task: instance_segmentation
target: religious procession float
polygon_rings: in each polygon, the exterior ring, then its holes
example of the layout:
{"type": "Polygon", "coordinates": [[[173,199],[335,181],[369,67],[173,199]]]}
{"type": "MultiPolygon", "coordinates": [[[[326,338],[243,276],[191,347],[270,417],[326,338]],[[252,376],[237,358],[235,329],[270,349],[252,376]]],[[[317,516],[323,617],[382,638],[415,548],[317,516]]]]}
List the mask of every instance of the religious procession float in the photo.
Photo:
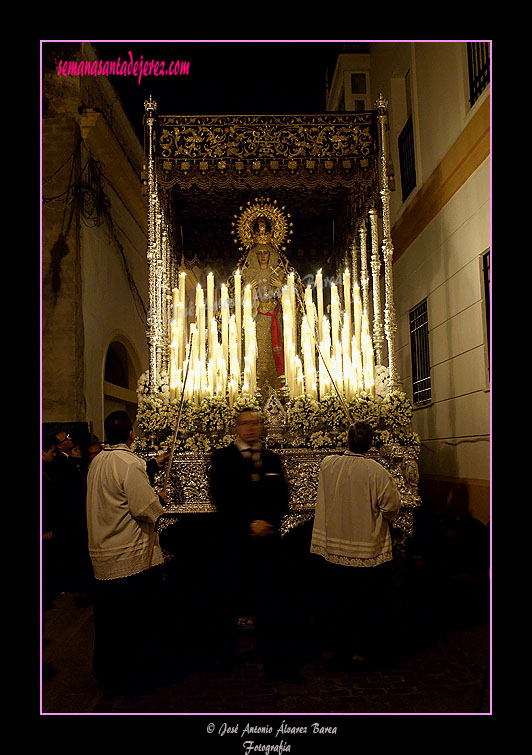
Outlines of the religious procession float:
{"type": "Polygon", "coordinates": [[[138,381],[137,451],[149,455],[169,451],[172,459],[165,480],[170,515],[213,512],[207,485],[211,452],[234,441],[232,429],[237,410],[253,406],[264,418],[264,442],[282,457],[290,492],[290,511],[281,525],[284,533],[313,516],[320,463],[327,454],[344,452],[348,426],[358,419],[369,423],[375,432],[371,455],[391,472],[402,496],[402,511],[393,528],[397,545],[411,536],[413,508],[420,503],[417,490],[419,438],[411,429],[412,406],[398,379],[394,348],[395,322],[392,268],[393,248],[390,235],[386,101],[381,98],[365,120],[322,116],[301,124],[296,117],[287,117],[281,125],[274,119],[254,119],[252,148],[242,146],[251,124],[241,117],[223,122],[182,116],[157,116],[155,102],[146,102],[146,173],[149,220],[148,248],[150,305],[148,322],[149,368],[138,381]],[[298,229],[293,227],[290,211],[273,196],[284,170],[293,177],[305,166],[308,180],[309,153],[327,182],[335,181],[337,162],[345,181],[350,163],[354,168],[349,189],[355,197],[351,237],[332,276],[324,276],[321,268],[302,279],[286,249],[298,229]],[[269,174],[251,186],[269,189],[268,193],[252,197],[227,219],[227,230],[237,245],[236,264],[227,279],[217,280],[214,272],[205,269],[205,286],[198,282],[190,295],[190,271],[175,246],[175,194],[195,172],[207,187],[215,186],[223,163],[225,180],[241,181],[246,172],[260,178],[267,154],[270,159],[269,174]],[[297,133],[298,149],[286,155],[286,143],[297,133]],[[329,135],[329,153],[316,133],[329,135]],[[280,168],[275,175],[271,169],[272,154],[280,168]]]}

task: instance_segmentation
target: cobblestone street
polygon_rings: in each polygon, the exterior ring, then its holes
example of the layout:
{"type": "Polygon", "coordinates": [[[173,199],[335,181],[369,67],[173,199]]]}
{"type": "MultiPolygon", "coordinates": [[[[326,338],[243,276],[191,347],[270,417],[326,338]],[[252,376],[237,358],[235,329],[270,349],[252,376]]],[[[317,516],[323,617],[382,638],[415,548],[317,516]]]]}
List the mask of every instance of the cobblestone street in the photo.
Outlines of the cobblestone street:
{"type": "Polygon", "coordinates": [[[56,599],[53,607],[44,613],[42,713],[137,714],[244,714],[420,714],[424,713],[457,714],[490,713],[490,695],[488,672],[490,640],[488,625],[482,624],[457,629],[425,646],[413,649],[392,669],[341,672],[333,671],[323,656],[310,658],[301,670],[307,684],[274,683],[265,679],[260,665],[252,654],[253,629],[241,629],[238,639],[239,661],[230,676],[219,678],[211,668],[195,664],[182,681],[158,688],[154,695],[134,697],[107,696],[101,693],[91,673],[93,631],[91,606],[77,607],[72,594],[65,594],[56,599]]]}

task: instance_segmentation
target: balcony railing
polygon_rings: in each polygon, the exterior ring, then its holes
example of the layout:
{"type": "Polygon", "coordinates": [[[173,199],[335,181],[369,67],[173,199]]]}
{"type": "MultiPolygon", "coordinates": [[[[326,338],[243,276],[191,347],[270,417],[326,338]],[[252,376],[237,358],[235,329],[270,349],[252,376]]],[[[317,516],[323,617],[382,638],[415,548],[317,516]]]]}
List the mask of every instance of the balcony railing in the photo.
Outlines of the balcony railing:
{"type": "Polygon", "coordinates": [[[467,42],[469,72],[470,100],[471,107],[490,81],[490,48],[488,42],[467,42]]]}

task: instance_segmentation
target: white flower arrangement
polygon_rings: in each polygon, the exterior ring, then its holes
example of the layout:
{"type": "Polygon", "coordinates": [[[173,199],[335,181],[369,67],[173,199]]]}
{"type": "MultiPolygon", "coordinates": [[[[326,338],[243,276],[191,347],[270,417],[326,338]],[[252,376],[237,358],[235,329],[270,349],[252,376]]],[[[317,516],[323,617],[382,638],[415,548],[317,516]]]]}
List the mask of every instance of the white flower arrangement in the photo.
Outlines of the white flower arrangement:
{"type": "Polygon", "coordinates": [[[360,421],[369,424],[374,429],[378,427],[381,417],[381,410],[382,400],[380,396],[374,396],[365,392],[361,392],[349,402],[349,408],[352,422],[360,421]]]}
{"type": "Polygon", "coordinates": [[[311,434],[308,440],[307,445],[312,448],[316,448],[333,447],[335,444],[330,436],[322,431],[318,431],[311,434]]]}
{"type": "Polygon", "coordinates": [[[196,415],[196,426],[198,430],[210,433],[220,433],[226,431],[232,419],[232,412],[225,399],[226,398],[215,396],[204,397],[199,406],[196,415]]]}
{"type": "Polygon", "coordinates": [[[386,395],[388,390],[389,378],[389,371],[388,367],[381,365],[377,365],[375,368],[375,394],[383,399],[386,395]]]}
{"type": "Polygon", "coordinates": [[[256,396],[249,396],[241,395],[234,402],[232,410],[231,423],[233,423],[238,413],[243,409],[249,408],[254,410],[261,414],[262,414],[262,411],[260,403],[256,396]]]}
{"type": "Polygon", "coordinates": [[[420,444],[420,436],[414,432],[405,432],[390,430],[379,429],[374,432],[373,441],[373,446],[378,449],[384,445],[399,445],[405,447],[412,447],[419,448],[420,444]]]}
{"type": "Polygon", "coordinates": [[[394,391],[383,398],[381,406],[381,417],[382,421],[385,425],[393,428],[400,427],[405,427],[409,425],[412,419],[413,411],[411,403],[405,393],[398,391],[394,391]]]}
{"type": "Polygon", "coordinates": [[[289,429],[296,437],[303,438],[309,437],[316,426],[320,425],[321,419],[321,414],[319,402],[311,396],[305,395],[291,399],[288,403],[287,412],[287,420],[289,429]]]}
{"type": "MultiPolygon", "coordinates": [[[[328,448],[345,446],[349,421],[366,421],[374,431],[374,447],[392,444],[420,447],[420,439],[417,434],[408,430],[413,414],[412,406],[405,393],[398,391],[382,395],[379,388],[375,396],[362,392],[346,404],[350,417],[346,415],[343,403],[336,394],[331,393],[319,401],[308,395],[290,399],[287,405],[287,426],[290,433],[290,445],[294,447],[328,448]]],[[[180,423],[175,449],[203,454],[225,446],[234,440],[231,430],[236,415],[242,408],[251,408],[262,414],[259,398],[240,395],[230,408],[225,397],[205,397],[199,406],[187,399],[183,402],[180,423]]],[[[170,398],[167,372],[162,372],[155,390],[149,388],[149,375],[146,371],[139,378],[137,385],[138,404],[137,425],[143,436],[135,440],[134,449],[167,451],[171,448],[180,402],[170,398]]],[[[388,368],[378,366],[376,369],[381,389],[388,379],[388,368]]]]}
{"type": "Polygon", "coordinates": [[[323,397],[319,403],[319,408],[320,418],[322,423],[326,429],[334,429],[338,430],[345,429],[349,426],[350,422],[340,398],[335,394],[328,394],[323,397]]]}
{"type": "Polygon", "coordinates": [[[347,430],[342,432],[341,432],[337,434],[336,441],[336,446],[339,448],[345,448],[347,445],[347,430]]]}
{"type": "Polygon", "coordinates": [[[185,439],[182,447],[184,451],[187,451],[199,454],[204,453],[211,453],[212,448],[209,436],[200,433],[196,433],[185,439]]]}
{"type": "Polygon", "coordinates": [[[148,393],[149,379],[149,370],[147,370],[139,376],[137,383],[137,394],[139,395],[148,393]]]}
{"type": "Polygon", "coordinates": [[[213,439],[213,449],[223,448],[229,445],[236,440],[236,436],[229,434],[227,434],[222,437],[217,439],[213,439]]]}

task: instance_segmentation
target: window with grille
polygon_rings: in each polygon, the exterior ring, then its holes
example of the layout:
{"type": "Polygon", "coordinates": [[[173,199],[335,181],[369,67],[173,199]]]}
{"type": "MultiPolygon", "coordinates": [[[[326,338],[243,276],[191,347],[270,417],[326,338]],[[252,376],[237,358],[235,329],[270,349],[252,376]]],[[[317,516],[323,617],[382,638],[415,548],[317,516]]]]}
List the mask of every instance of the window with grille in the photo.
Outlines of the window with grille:
{"type": "Polygon", "coordinates": [[[413,126],[412,116],[410,116],[399,136],[398,140],[402,195],[403,202],[407,198],[416,186],[416,174],[413,126]]]}
{"type": "Polygon", "coordinates": [[[470,104],[473,105],[490,81],[490,47],[488,42],[467,42],[470,94],[470,104]]]}
{"type": "Polygon", "coordinates": [[[412,107],[412,83],[410,70],[408,71],[404,79],[406,112],[407,118],[406,122],[398,138],[398,145],[400,169],[402,193],[402,199],[404,202],[414,189],[417,181],[416,176],[414,135],[412,107]]]}
{"type": "Polygon", "coordinates": [[[413,399],[413,404],[419,404],[427,402],[431,399],[431,387],[429,341],[427,302],[426,300],[410,311],[410,328],[411,350],[412,369],[413,399]]]}

